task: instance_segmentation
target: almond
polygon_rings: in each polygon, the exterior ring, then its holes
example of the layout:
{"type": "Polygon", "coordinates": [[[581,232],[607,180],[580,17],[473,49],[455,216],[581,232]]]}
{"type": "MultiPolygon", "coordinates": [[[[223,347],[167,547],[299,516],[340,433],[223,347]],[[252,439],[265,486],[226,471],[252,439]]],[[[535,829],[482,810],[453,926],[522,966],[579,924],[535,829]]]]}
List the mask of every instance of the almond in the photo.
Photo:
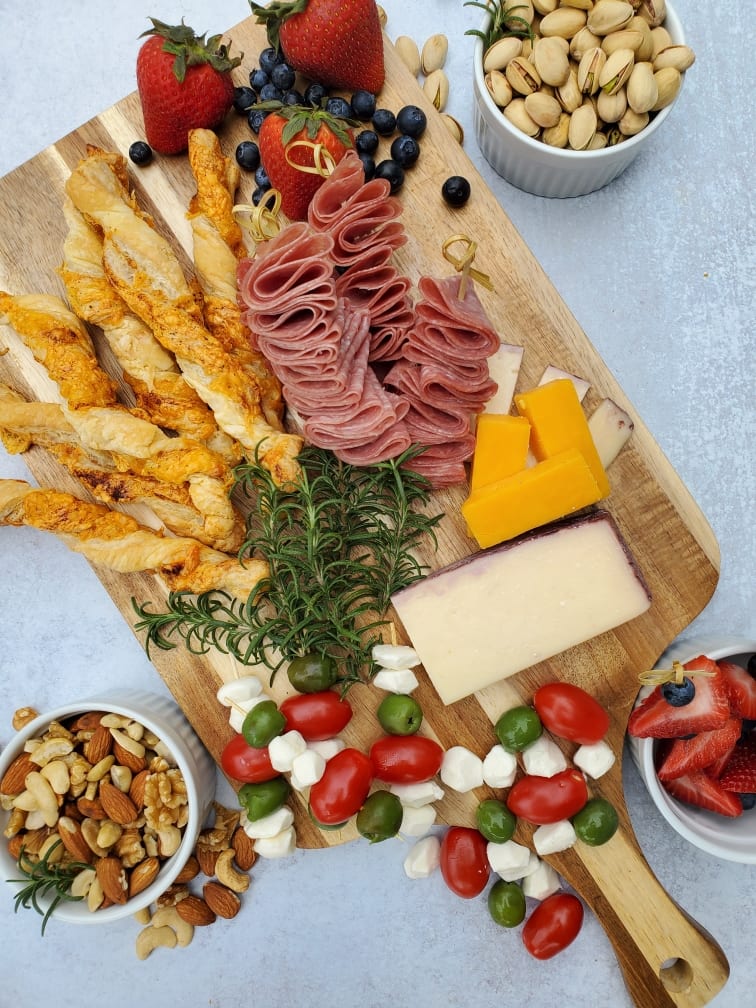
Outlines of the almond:
{"type": "Polygon", "coordinates": [[[31,760],[28,753],[22,751],[11,763],[8,767],[0,782],[0,793],[7,795],[17,795],[24,791],[26,776],[31,772],[40,770],[38,766],[31,760]]]}
{"type": "Polygon", "coordinates": [[[97,860],[95,866],[96,874],[106,898],[117,904],[122,904],[126,902],[128,897],[128,886],[125,870],[119,858],[108,856],[97,860]]]}
{"type": "Polygon", "coordinates": [[[256,861],[257,857],[254,847],[254,842],[245,832],[240,825],[235,831],[232,838],[232,847],[235,853],[235,860],[239,869],[243,871],[249,871],[256,861]]]}
{"type": "Polygon", "coordinates": [[[118,764],[128,767],[134,774],[138,774],[146,768],[146,762],[143,756],[136,755],[127,749],[116,741],[114,741],[112,752],[118,764]]]}
{"type": "Polygon", "coordinates": [[[156,901],[158,907],[175,906],[190,895],[188,887],[184,884],[176,884],[174,883],[159,896],[156,901]]]}
{"type": "Polygon", "coordinates": [[[93,854],[82,833],[80,824],[68,816],[60,816],[57,825],[57,829],[65,848],[74,860],[88,863],[92,862],[93,854]]]}
{"type": "Polygon", "coordinates": [[[191,855],[188,859],[176,878],[175,883],[180,885],[187,883],[195,878],[200,873],[200,866],[197,858],[191,855]]]}
{"type": "Polygon", "coordinates": [[[98,798],[89,799],[83,794],[76,802],[76,811],[84,817],[100,821],[107,817],[101,802],[98,798]]]}
{"type": "Polygon", "coordinates": [[[207,881],[203,887],[203,896],[206,903],[217,916],[226,919],[230,919],[236,916],[241,906],[241,902],[239,896],[226,886],[216,881],[207,881]]]}
{"type": "Polygon", "coordinates": [[[126,825],[135,821],[138,817],[138,811],[134,803],[128,795],[122,792],[110,782],[103,780],[100,785],[99,792],[99,798],[108,818],[121,825],[126,825]]]}
{"type": "Polygon", "coordinates": [[[134,774],[129,790],[129,796],[134,803],[139,811],[144,807],[145,789],[146,782],[150,772],[146,768],[134,774]]]}
{"type": "Polygon", "coordinates": [[[21,854],[21,850],[24,845],[24,835],[20,833],[9,839],[7,846],[8,852],[14,860],[18,860],[21,854]]]}
{"type": "Polygon", "coordinates": [[[196,848],[196,856],[202,873],[210,877],[215,876],[216,863],[220,852],[203,845],[198,844],[196,848]]]}
{"type": "Polygon", "coordinates": [[[195,926],[205,926],[213,923],[216,919],[216,914],[210,907],[206,901],[200,897],[191,894],[176,904],[176,909],[179,915],[185,922],[195,926]]]}
{"type": "Polygon", "coordinates": [[[99,724],[83,747],[83,755],[88,762],[94,766],[111,753],[113,746],[113,740],[109,730],[99,724]]]}
{"type": "Polygon", "coordinates": [[[104,716],[104,712],[98,711],[86,712],[76,716],[67,726],[70,731],[74,733],[81,731],[95,731],[100,725],[101,718],[104,716]]]}
{"type": "Polygon", "coordinates": [[[133,868],[129,877],[129,897],[131,898],[146,889],[156,878],[160,869],[160,863],[158,857],[148,857],[133,868]]]}

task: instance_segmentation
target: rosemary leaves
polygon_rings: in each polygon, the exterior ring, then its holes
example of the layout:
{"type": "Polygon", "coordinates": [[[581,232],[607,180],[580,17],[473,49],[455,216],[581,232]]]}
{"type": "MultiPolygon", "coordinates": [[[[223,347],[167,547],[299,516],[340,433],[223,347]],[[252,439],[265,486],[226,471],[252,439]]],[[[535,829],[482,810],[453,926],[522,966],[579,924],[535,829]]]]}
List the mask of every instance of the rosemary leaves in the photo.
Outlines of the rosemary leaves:
{"type": "Polygon", "coordinates": [[[43,936],[51,915],[61,901],[79,901],[83,897],[71,895],[71,887],[77,873],[91,866],[80,862],[69,862],[58,863],[50,858],[62,841],[58,841],[50,846],[45,854],[37,861],[33,860],[22,850],[18,859],[18,867],[24,878],[8,880],[13,883],[24,884],[15,897],[15,910],[33,908],[43,917],[41,932],[43,936]],[[44,908],[40,901],[47,897],[52,897],[48,907],[44,908]]]}

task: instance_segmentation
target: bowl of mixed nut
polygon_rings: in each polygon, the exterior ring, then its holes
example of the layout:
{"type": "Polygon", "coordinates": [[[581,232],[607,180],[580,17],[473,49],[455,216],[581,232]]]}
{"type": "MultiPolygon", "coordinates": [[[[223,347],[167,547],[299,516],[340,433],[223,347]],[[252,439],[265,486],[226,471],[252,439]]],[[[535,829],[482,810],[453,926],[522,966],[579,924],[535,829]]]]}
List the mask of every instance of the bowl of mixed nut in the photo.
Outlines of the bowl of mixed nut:
{"type": "Polygon", "coordinates": [[[157,900],[174,882],[191,855],[215,796],[216,766],[175,703],[166,696],[128,690],[62,706],[46,714],[31,717],[0,754],[0,820],[4,834],[0,847],[0,872],[10,884],[8,896],[16,900],[16,909],[30,907],[43,914],[43,927],[50,917],[76,923],[106,923],[138,912],[157,900]]]}
{"type": "Polygon", "coordinates": [[[498,174],[520,189],[546,197],[574,197],[598,190],[619,176],[652,140],[666,120],[680,92],[686,71],[696,59],[693,50],[686,44],[680,21],[667,0],[486,0],[478,5],[488,12],[481,29],[468,32],[476,37],[474,61],[474,116],[476,136],[482,154],[498,174]]]}

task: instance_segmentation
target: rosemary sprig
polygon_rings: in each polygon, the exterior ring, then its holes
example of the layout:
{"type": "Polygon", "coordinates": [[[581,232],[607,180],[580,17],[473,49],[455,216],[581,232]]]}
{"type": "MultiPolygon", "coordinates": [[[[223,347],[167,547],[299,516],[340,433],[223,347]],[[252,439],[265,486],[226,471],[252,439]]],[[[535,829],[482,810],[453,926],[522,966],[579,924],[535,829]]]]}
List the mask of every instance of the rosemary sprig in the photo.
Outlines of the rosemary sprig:
{"type": "Polygon", "coordinates": [[[491,18],[487,31],[476,29],[468,29],[464,34],[482,38],[484,52],[497,40],[504,37],[510,37],[533,38],[532,28],[529,22],[523,17],[514,12],[525,9],[525,5],[516,3],[511,6],[506,6],[505,0],[467,0],[462,6],[469,6],[476,7],[490,14],[491,18]]]}
{"type": "Polygon", "coordinates": [[[411,449],[398,458],[369,467],[355,467],[339,461],[332,453],[308,446],[299,457],[303,476],[295,489],[277,487],[266,470],[256,463],[240,466],[235,473],[236,488],[249,502],[246,540],[239,553],[241,560],[260,556],[268,562],[271,572],[256,596],[241,602],[218,590],[197,596],[172,592],[165,612],[154,612],[146,605],[133,604],[140,619],[135,629],[146,633],[146,647],[173,648],[177,637],[194,653],[203,654],[214,648],[231,655],[242,664],[265,664],[271,671],[271,680],[282,664],[296,656],[313,652],[333,657],[340,664],[342,689],[372,677],[371,649],[381,638],[392,593],[422,577],[425,569],[413,551],[429,535],[435,545],[434,528],[442,515],[430,516],[419,510],[430,501],[429,483],[406,466],[420,449],[411,449]]]}
{"type": "Polygon", "coordinates": [[[50,862],[51,855],[63,841],[57,841],[49,847],[41,859],[33,862],[22,847],[17,861],[18,867],[24,878],[7,880],[12,883],[25,885],[15,896],[14,912],[18,912],[19,908],[32,908],[43,916],[41,931],[43,936],[50,917],[60,902],[65,901],[75,902],[82,900],[83,896],[71,896],[70,891],[74,879],[79,872],[92,866],[82,862],[70,861],[63,863],[50,862]],[[46,911],[41,905],[39,900],[53,893],[52,899],[46,911]]]}

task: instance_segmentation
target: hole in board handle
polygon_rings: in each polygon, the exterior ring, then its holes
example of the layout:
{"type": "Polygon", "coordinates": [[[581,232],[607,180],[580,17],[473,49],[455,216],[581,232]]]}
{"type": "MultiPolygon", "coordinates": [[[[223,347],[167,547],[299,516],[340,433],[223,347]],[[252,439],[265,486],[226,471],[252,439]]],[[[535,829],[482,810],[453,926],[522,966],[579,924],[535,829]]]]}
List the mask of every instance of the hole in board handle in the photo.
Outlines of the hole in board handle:
{"type": "Polygon", "coordinates": [[[686,960],[678,958],[670,958],[661,964],[659,974],[662,984],[667,991],[674,993],[682,992],[690,988],[693,981],[693,970],[691,966],[686,960]]]}

